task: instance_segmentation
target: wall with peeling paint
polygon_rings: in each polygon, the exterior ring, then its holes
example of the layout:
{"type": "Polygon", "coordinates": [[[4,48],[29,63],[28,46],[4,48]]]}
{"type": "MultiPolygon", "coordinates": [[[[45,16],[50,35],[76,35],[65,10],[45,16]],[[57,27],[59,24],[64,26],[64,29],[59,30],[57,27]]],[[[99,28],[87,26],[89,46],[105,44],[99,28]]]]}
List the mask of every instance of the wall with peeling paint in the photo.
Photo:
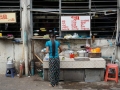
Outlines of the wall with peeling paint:
{"type": "Polygon", "coordinates": [[[5,74],[6,69],[7,57],[10,57],[8,56],[12,57],[15,63],[16,70],[17,68],[18,70],[19,62],[22,58],[22,44],[15,44],[10,40],[0,40],[0,74],[5,74]]]}

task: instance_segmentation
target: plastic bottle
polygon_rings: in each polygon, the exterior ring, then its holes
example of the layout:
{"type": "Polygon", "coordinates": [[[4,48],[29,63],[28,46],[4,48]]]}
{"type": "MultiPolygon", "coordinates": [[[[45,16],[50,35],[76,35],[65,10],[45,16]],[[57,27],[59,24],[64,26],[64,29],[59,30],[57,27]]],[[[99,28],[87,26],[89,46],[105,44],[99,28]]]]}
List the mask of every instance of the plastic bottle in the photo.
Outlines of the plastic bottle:
{"type": "Polygon", "coordinates": [[[74,54],[72,53],[70,53],[70,58],[74,58],[74,54]]]}
{"type": "Polygon", "coordinates": [[[72,53],[70,53],[70,58],[72,58],[72,53]]]}

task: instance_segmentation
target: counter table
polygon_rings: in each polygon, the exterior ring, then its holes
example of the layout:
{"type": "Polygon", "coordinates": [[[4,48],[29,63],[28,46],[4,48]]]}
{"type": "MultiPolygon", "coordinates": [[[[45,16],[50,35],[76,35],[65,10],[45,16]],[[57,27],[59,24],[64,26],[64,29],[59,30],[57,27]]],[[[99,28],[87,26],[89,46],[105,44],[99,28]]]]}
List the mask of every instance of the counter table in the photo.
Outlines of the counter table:
{"type": "MultiPolygon", "coordinates": [[[[104,73],[106,65],[106,61],[102,58],[89,58],[89,60],[76,60],[64,57],[66,58],[63,61],[61,55],[60,57],[60,80],[67,81],[82,81],[91,82],[95,82],[104,80],[104,73]]],[[[49,65],[47,60],[44,60],[43,63],[44,76],[44,80],[49,80],[49,65]]]]}

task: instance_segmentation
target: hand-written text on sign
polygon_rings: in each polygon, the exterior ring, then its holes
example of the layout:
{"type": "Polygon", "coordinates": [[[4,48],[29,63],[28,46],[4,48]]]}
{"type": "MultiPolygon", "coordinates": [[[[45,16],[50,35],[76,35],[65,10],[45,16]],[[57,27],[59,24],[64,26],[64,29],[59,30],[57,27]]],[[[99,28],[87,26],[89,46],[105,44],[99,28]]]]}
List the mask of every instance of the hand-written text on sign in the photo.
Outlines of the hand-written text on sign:
{"type": "Polygon", "coordinates": [[[69,30],[90,30],[90,16],[61,16],[61,29],[62,31],[69,30]]]}
{"type": "Polygon", "coordinates": [[[16,23],[16,14],[14,13],[0,13],[0,23],[16,23]]]}
{"type": "Polygon", "coordinates": [[[3,20],[8,19],[8,20],[9,21],[15,21],[15,19],[13,18],[10,19],[9,20],[6,14],[2,14],[1,16],[0,14],[0,20],[3,20]]]}
{"type": "Polygon", "coordinates": [[[66,23],[64,19],[62,22],[62,29],[67,30],[69,30],[68,26],[66,26],[66,23]]]}
{"type": "Polygon", "coordinates": [[[79,16],[71,16],[72,20],[71,21],[71,25],[73,30],[79,30],[76,24],[76,20],[79,20],[79,16]]]}
{"type": "Polygon", "coordinates": [[[81,20],[81,29],[84,30],[89,30],[89,28],[86,28],[85,25],[88,21],[89,23],[89,19],[87,20],[81,20]]]}
{"type": "Polygon", "coordinates": [[[8,19],[6,14],[1,14],[0,16],[0,20],[3,19],[8,19]]]}

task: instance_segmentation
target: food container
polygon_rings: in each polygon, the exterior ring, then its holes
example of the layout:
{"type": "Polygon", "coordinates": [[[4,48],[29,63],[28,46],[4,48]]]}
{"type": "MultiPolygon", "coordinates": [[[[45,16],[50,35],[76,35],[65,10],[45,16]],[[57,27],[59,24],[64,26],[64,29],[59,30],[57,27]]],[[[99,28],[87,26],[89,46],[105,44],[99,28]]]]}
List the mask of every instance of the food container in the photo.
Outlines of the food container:
{"type": "Polygon", "coordinates": [[[101,50],[98,46],[97,48],[91,49],[91,53],[100,53],[101,51],[101,50]]]}
{"type": "Polygon", "coordinates": [[[70,58],[70,54],[74,52],[70,50],[66,50],[65,52],[64,50],[64,56],[70,58]]]}
{"type": "Polygon", "coordinates": [[[98,47],[99,48],[95,48],[96,52],[96,53],[100,53],[101,51],[102,50],[98,47]]]}
{"type": "Polygon", "coordinates": [[[85,55],[85,53],[81,52],[79,52],[79,57],[84,57],[85,55]]]}
{"type": "Polygon", "coordinates": [[[91,58],[100,58],[101,57],[101,53],[89,53],[88,57],[89,56],[91,58]]]}
{"type": "Polygon", "coordinates": [[[34,36],[38,36],[39,34],[38,33],[34,33],[34,36]]]}
{"type": "Polygon", "coordinates": [[[80,58],[81,57],[85,57],[86,55],[86,51],[82,50],[81,51],[77,51],[80,58]]]}
{"type": "Polygon", "coordinates": [[[2,33],[0,33],[0,37],[2,37],[2,33]]]}
{"type": "Polygon", "coordinates": [[[13,60],[10,56],[9,58],[8,56],[7,61],[6,67],[9,68],[14,68],[14,65],[13,60]]]}

